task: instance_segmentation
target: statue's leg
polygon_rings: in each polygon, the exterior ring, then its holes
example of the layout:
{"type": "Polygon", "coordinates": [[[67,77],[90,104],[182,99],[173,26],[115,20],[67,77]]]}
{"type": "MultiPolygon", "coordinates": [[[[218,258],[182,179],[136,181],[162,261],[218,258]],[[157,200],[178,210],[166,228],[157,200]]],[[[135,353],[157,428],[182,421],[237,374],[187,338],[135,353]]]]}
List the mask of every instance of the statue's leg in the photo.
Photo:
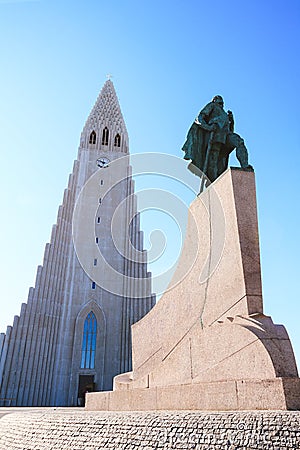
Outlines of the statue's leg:
{"type": "Polygon", "coordinates": [[[219,155],[218,162],[218,176],[219,176],[227,169],[228,165],[229,153],[234,149],[229,149],[224,145],[221,150],[219,155]]]}
{"type": "Polygon", "coordinates": [[[249,165],[248,160],[248,152],[243,140],[239,135],[235,133],[232,133],[228,135],[226,143],[227,144],[231,147],[236,149],[236,156],[242,168],[251,168],[253,167],[249,165]]]}
{"type": "Polygon", "coordinates": [[[218,145],[213,145],[215,146],[211,149],[209,157],[209,161],[207,171],[207,175],[210,181],[211,182],[215,181],[218,176],[218,162],[220,150],[218,145]]]}

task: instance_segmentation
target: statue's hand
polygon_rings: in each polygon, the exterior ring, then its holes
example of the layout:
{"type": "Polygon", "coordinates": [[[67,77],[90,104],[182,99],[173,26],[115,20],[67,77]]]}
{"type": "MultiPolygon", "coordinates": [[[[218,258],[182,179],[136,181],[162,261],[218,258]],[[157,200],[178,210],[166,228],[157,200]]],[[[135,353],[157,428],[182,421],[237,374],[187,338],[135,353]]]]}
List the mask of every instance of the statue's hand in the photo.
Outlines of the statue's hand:
{"type": "Polygon", "coordinates": [[[207,125],[205,129],[208,131],[215,131],[219,128],[217,123],[209,123],[211,124],[207,125]]]}
{"type": "Polygon", "coordinates": [[[208,131],[215,131],[218,127],[218,125],[214,123],[215,124],[208,124],[204,121],[200,122],[198,119],[198,117],[197,116],[194,122],[195,123],[205,130],[208,131]]]}

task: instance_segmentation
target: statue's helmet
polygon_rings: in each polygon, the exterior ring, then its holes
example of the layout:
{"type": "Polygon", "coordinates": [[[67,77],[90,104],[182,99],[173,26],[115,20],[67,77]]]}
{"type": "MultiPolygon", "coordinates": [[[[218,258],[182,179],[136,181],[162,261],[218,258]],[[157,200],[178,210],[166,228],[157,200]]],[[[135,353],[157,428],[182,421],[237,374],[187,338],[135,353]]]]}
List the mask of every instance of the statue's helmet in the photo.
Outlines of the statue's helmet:
{"type": "Polygon", "coordinates": [[[222,106],[224,105],[224,101],[222,97],[223,96],[217,95],[213,97],[212,102],[218,103],[223,105],[222,106]]]}

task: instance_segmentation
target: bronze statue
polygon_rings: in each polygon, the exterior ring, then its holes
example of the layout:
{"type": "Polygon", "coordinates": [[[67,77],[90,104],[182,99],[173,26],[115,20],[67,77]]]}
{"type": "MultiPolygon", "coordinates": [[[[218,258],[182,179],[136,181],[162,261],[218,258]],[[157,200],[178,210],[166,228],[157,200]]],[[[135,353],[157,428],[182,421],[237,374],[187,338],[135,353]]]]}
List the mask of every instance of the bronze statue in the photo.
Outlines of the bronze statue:
{"type": "MultiPolygon", "coordinates": [[[[185,153],[184,159],[191,160],[192,164],[189,165],[189,169],[195,173],[197,173],[192,165],[197,167],[212,182],[227,169],[229,156],[232,151],[236,148],[236,155],[242,169],[253,170],[252,166],[248,164],[248,152],[243,140],[238,134],[234,133],[234,121],[232,111],[225,112],[223,108],[224,104],[223,99],[219,94],[202,109],[189,130],[186,141],[182,149],[185,153]]],[[[202,181],[200,193],[204,187],[202,181]]]]}

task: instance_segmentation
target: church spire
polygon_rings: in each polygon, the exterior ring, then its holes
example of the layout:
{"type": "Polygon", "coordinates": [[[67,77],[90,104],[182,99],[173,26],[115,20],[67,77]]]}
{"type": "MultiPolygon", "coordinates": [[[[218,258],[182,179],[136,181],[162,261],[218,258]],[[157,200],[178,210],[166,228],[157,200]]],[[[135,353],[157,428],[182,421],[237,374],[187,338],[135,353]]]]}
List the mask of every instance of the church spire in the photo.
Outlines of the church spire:
{"type": "Polygon", "coordinates": [[[90,113],[86,122],[81,136],[80,145],[81,148],[94,148],[98,150],[119,153],[128,153],[128,136],[126,127],[115,90],[114,86],[111,80],[109,78],[105,83],[97,99],[95,104],[90,113]]]}

